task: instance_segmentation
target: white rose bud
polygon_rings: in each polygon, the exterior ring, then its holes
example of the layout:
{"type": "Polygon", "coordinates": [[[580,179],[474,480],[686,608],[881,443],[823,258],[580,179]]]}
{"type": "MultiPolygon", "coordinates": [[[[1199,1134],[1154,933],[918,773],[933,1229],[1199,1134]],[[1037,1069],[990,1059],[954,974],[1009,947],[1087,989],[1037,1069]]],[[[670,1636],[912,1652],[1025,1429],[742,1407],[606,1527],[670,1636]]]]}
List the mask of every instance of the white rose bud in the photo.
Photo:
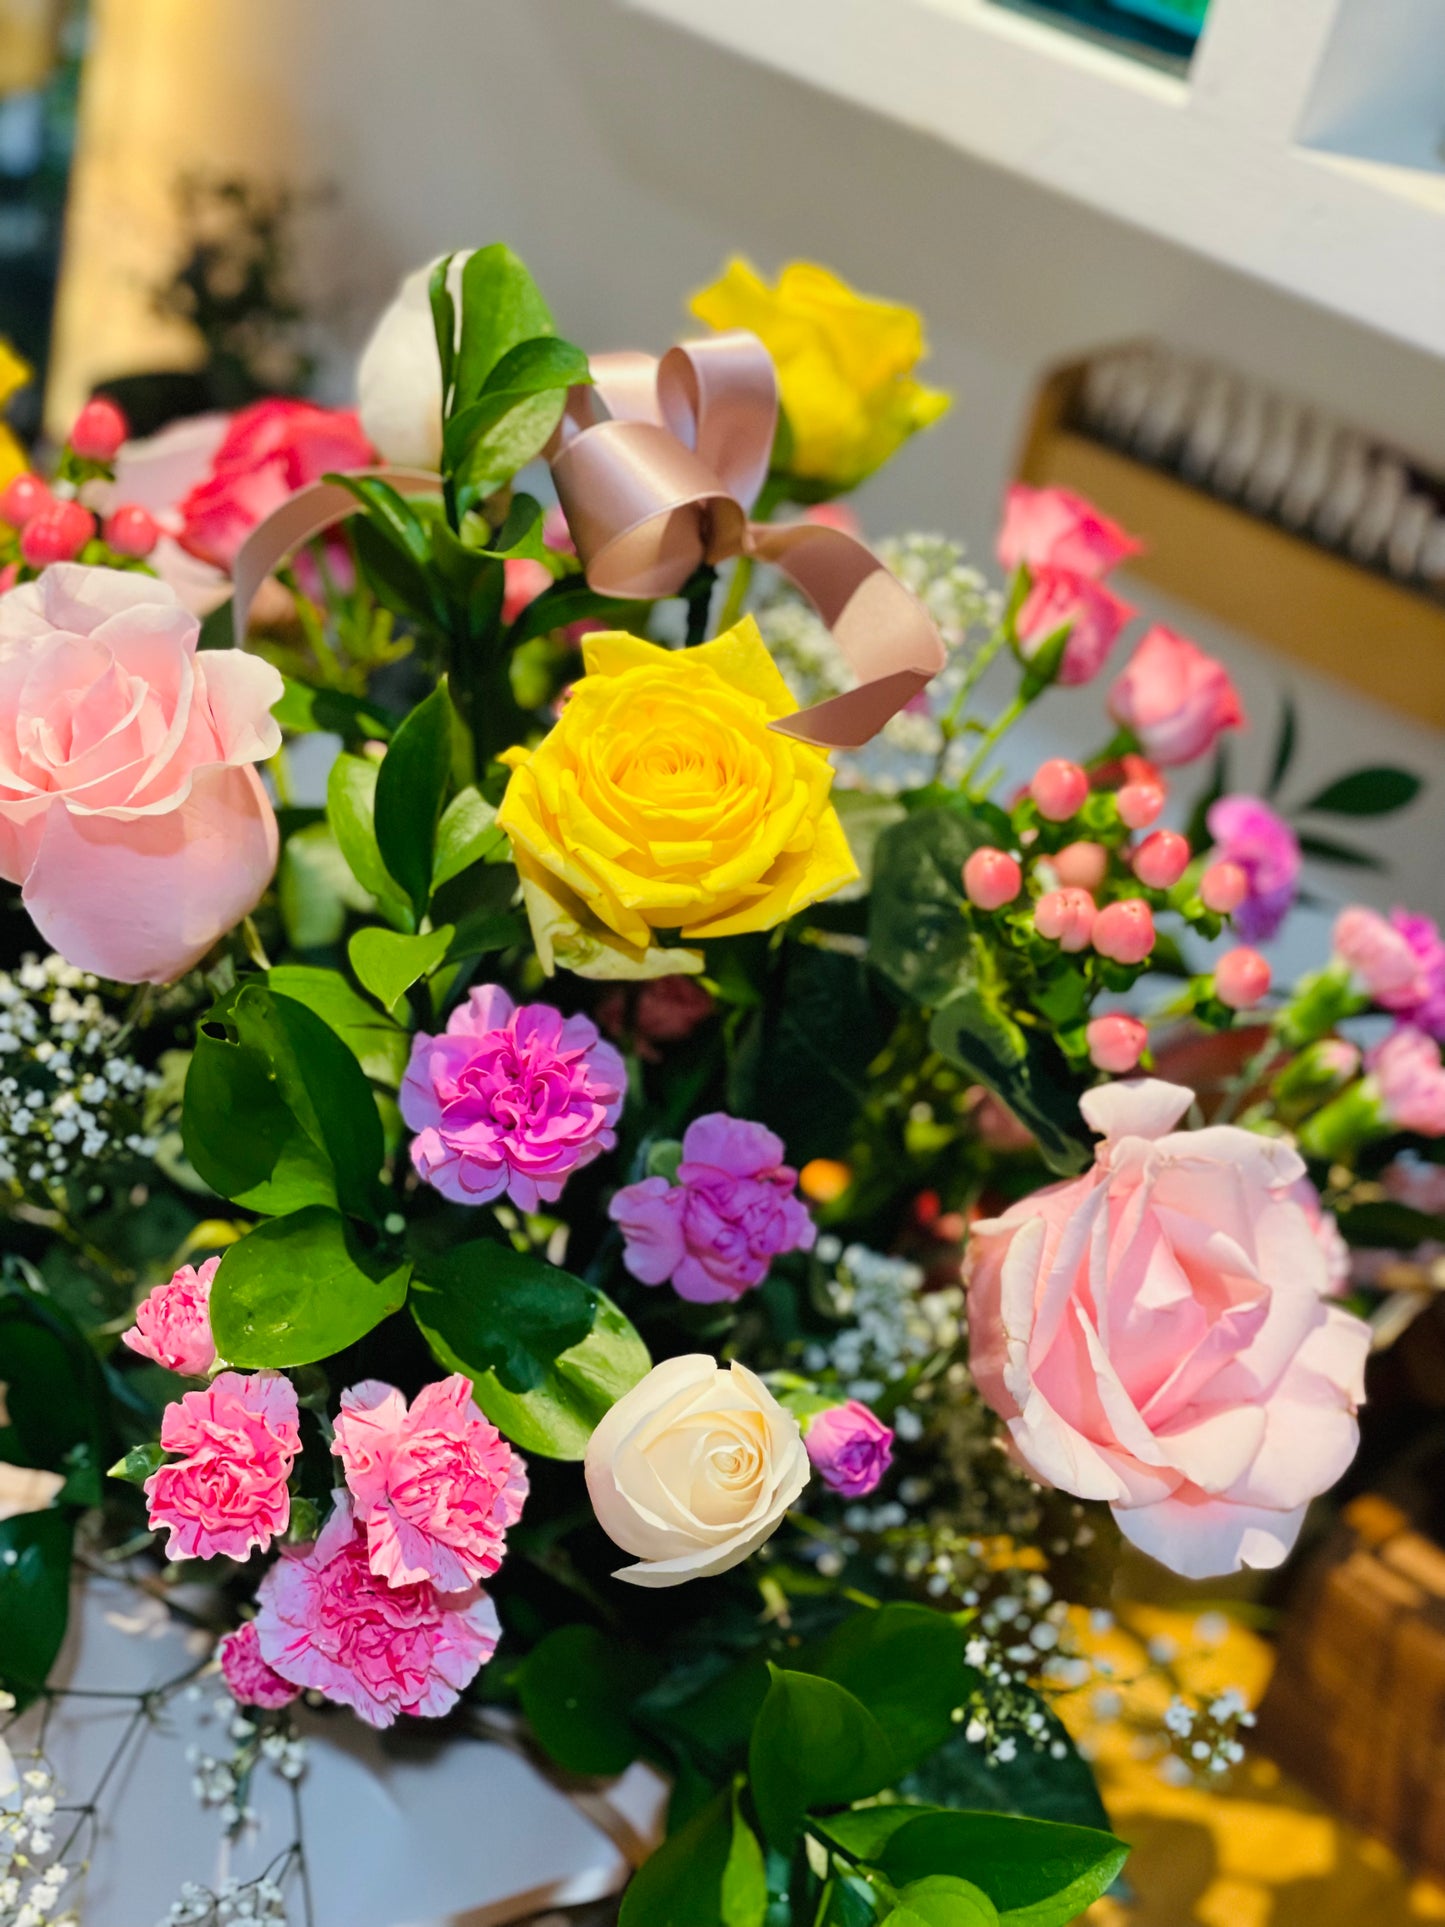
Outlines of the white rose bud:
{"type": "Polygon", "coordinates": [[[640,1560],[614,1575],[631,1583],[661,1588],[727,1570],[744,1560],[771,1535],[809,1480],[810,1466],[799,1425],[753,1373],[737,1362],[724,1369],[708,1354],[692,1354],[662,1362],[608,1411],[592,1435],[584,1461],[588,1488],[598,1520],[613,1541],[640,1560]]]}
{"type": "MultiPolygon", "coordinates": [[[[442,454],[441,373],[429,297],[430,276],[438,258],[406,275],[396,296],[381,316],[361,356],[357,375],[358,409],[365,433],[381,455],[393,465],[438,471],[442,454]]],[[[460,276],[470,251],[454,255],[447,282],[460,315],[460,276]]]]}

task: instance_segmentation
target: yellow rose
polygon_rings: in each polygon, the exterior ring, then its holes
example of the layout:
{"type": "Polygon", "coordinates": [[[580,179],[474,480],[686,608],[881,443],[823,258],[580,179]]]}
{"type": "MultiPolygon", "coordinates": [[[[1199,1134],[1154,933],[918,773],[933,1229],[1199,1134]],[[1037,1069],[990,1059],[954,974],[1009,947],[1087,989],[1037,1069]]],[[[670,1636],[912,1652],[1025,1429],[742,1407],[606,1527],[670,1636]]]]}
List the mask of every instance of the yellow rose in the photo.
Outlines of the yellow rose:
{"type": "Polygon", "coordinates": [[[678,931],[689,941],[770,929],[859,874],[830,798],[832,772],[824,752],[769,729],[768,723],[797,709],[750,616],[702,647],[677,652],[622,633],[592,634],[584,643],[585,670],[554,728],[535,750],[507,753],[513,771],[497,818],[512,844],[541,961],[549,971],[558,961],[582,974],[606,977],[700,971],[701,955],[654,945],[655,931],[678,931]]]}
{"type": "MultiPolygon", "coordinates": [[[[4,339],[0,337],[0,413],[12,395],[32,379],[32,371],[4,339]]],[[[17,475],[26,471],[28,464],[23,450],[14,435],[0,421],[0,489],[4,488],[17,475]]]]}
{"type": "Polygon", "coordinates": [[[911,371],[926,352],[921,317],[912,309],[862,297],[822,266],[795,262],[783,268],[776,289],[769,288],[747,261],[733,259],[717,282],[693,296],[691,312],[715,329],[747,328],[760,336],[775,360],[791,444],[786,466],[791,474],[840,488],[853,487],[887,460],[910,435],[938,419],[950,405],[950,396],[911,380],[911,371]]]}

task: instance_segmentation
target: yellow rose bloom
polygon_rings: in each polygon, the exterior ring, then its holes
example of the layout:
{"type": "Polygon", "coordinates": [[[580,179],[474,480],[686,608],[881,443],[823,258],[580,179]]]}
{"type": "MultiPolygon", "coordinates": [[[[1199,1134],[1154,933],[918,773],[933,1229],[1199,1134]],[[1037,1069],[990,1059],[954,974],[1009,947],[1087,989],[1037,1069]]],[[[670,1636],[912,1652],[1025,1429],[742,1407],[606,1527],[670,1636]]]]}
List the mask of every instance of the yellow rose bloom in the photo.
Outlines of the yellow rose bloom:
{"type": "MultiPolygon", "coordinates": [[[[4,339],[0,337],[0,413],[12,396],[32,378],[32,370],[4,339]]],[[[25,454],[15,436],[0,421],[0,490],[6,487],[14,477],[26,471],[28,466],[25,454]]]]}
{"type": "Polygon", "coordinates": [[[766,930],[855,879],[858,872],[830,797],[832,770],[823,751],[770,730],[767,725],[797,708],[751,617],[702,647],[677,652],[623,633],[591,634],[584,642],[585,671],[551,733],[534,749],[508,752],[512,774],[496,820],[510,838],[541,959],[549,971],[557,960],[584,974],[610,976],[700,970],[700,956],[654,945],[655,931],[680,931],[686,941],[766,930]]]}
{"type": "Polygon", "coordinates": [[[761,337],[776,363],[783,407],[791,437],[788,472],[841,489],[854,486],[886,461],[913,433],[939,419],[952,399],[911,379],[911,371],[926,353],[921,317],[911,309],[861,296],[823,267],[800,261],[784,266],[775,289],[768,286],[746,260],[734,258],[717,282],[692,297],[691,312],[715,329],[747,328],[761,337]]]}

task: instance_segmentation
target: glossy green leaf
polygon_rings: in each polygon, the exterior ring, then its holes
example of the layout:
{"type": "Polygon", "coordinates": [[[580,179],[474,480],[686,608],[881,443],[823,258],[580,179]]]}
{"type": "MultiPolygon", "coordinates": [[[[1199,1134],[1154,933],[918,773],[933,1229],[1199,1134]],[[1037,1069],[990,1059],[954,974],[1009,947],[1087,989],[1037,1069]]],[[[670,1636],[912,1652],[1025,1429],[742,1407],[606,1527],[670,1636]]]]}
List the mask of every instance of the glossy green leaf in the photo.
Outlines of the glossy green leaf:
{"type": "Polygon", "coordinates": [[[508,849],[506,834],[495,826],[497,811],[473,785],[460,791],[445,808],[437,827],[431,885],[433,892],[478,862],[483,862],[508,849]]]}
{"type": "Polygon", "coordinates": [[[0,1292],[0,1384],[6,1387],[4,1403],[8,1416],[0,1456],[31,1467],[61,1472],[79,1451],[89,1466],[103,1466],[117,1443],[113,1434],[111,1408],[96,1355],[79,1328],[51,1297],[17,1285],[0,1292]]]}
{"type": "Polygon", "coordinates": [[[635,629],[652,605],[645,602],[624,600],[604,595],[588,587],[582,575],[572,575],[560,579],[525,607],[507,632],[508,645],[513,648],[535,636],[545,635],[585,620],[601,621],[610,629],[625,631],[635,629]]]}
{"type": "Polygon", "coordinates": [[[414,560],[406,547],[386,527],[365,516],[353,516],[349,534],[364,580],[382,607],[396,616],[434,632],[444,626],[444,611],[436,594],[434,582],[426,564],[414,560]]]}
{"type": "Polygon", "coordinates": [[[1072,1176],[1092,1163],[1092,1142],[1078,1109],[1078,1095],[1056,1050],[1037,1030],[1026,1031],[980,990],[968,989],[957,993],[937,1007],[928,1030],[932,1045],[972,1077],[992,1090],[1035,1135],[1046,1161],[1059,1173],[1072,1176]]]}
{"type": "Polygon", "coordinates": [[[755,1722],[749,1748],[749,1779],[754,1801],[768,1843],[787,1853],[803,1820],[812,1809],[839,1805],[876,1793],[898,1776],[894,1754],[882,1726],[855,1696],[829,1679],[770,1667],[772,1685],[755,1722]]]}
{"type": "Polygon", "coordinates": [[[353,875],[376,903],[382,915],[399,928],[414,929],[414,915],[405,894],[387,868],[380,851],[375,828],[375,803],[381,765],[367,758],[342,753],[334,762],[328,778],[327,813],[329,825],[353,875]]]}
{"type": "Polygon", "coordinates": [[[360,983],[380,1001],[388,1011],[393,1013],[410,986],[428,975],[446,958],[455,933],[451,925],[443,925],[439,929],[412,936],[371,926],[354,933],[347,948],[350,961],[360,983]]]}
{"type": "Polygon", "coordinates": [[[763,1927],[768,1901],[763,1855],[759,1843],[739,1811],[736,1790],[725,1788],[678,1832],[670,1836],[641,1867],[624,1894],[618,1927],[763,1927]]]}
{"type": "Polygon", "coordinates": [[[133,1446],[121,1459],[108,1468],[106,1476],[142,1488],[166,1460],[165,1450],[156,1442],[133,1446]]]}
{"type": "Polygon", "coordinates": [[[340,849],[328,822],[312,822],[284,835],[276,885],[278,902],[289,946],[299,951],[327,948],[340,940],[351,912],[375,912],[375,900],[356,878],[340,849]]]}
{"type": "Polygon", "coordinates": [[[426,525],[413,502],[380,477],[338,472],[327,474],[324,479],[347,490],[357,499],[367,519],[421,570],[425,571],[431,557],[426,525]]]}
{"type": "MultiPolygon", "coordinates": [[[[570,387],[590,381],[586,355],[572,344],[554,336],[541,336],[515,344],[494,367],[477,399],[452,416],[444,434],[444,458],[447,470],[476,480],[487,475],[503,449],[515,443],[521,455],[508,470],[508,476],[538,452],[557,424],[570,387]],[[540,439],[527,441],[535,433],[540,439]]],[[[510,544],[496,543],[493,552],[503,552],[510,544]]]]}
{"type": "Polygon", "coordinates": [[[1367,766],[1350,772],[1334,780],[1310,798],[1302,807],[1309,811],[1364,817],[1379,816],[1395,812],[1413,802],[1423,787],[1421,779],[1412,773],[1392,766],[1367,766]]]}
{"type": "Polygon", "coordinates": [[[939,1004],[970,978],[974,935],[962,884],[962,865],[975,850],[994,841],[993,833],[978,819],[952,807],[919,810],[878,835],[874,856],[874,882],[869,905],[869,958],[907,995],[923,1005],[939,1004]]]}
{"type": "Polygon", "coordinates": [[[444,678],[395,732],[379,771],[375,791],[375,830],[377,845],[387,870],[407,894],[418,918],[424,913],[430,898],[436,833],[450,779],[454,712],[444,678]]]}
{"type": "Polygon", "coordinates": [[[498,243],[474,251],[464,264],[461,276],[461,323],[453,404],[454,412],[465,408],[480,395],[489,377],[505,354],[522,342],[556,333],[551,314],[528,268],[510,248],[498,243]]]}
{"type": "Polygon", "coordinates": [[[847,1689],[872,1713],[889,1740],[897,1773],[907,1772],[955,1732],[954,1713],[976,1689],[979,1676],[964,1661],[965,1630],[951,1615],[911,1602],[896,1602],[855,1612],[823,1640],[803,1649],[793,1663],[799,1670],[818,1673],[847,1689]]]}
{"type": "Polygon", "coordinates": [[[555,1628],[534,1647],[514,1676],[523,1711],[540,1746],[564,1770],[585,1775],[614,1776],[625,1771],[640,1752],[639,1736],[629,1716],[634,1701],[655,1676],[656,1665],[641,1648],[606,1634],[590,1624],[574,1624],[555,1628]]]}
{"type": "Polygon", "coordinates": [[[284,677],[284,695],[271,711],[275,720],[287,733],[330,732],[348,739],[387,739],[394,725],[394,719],[378,706],[365,699],[334,690],[314,687],[291,677],[284,677]]]}
{"type": "Polygon", "coordinates": [[[457,320],[456,305],[450,289],[451,270],[456,255],[448,253],[435,263],[429,276],[428,295],[440,368],[444,415],[454,380],[457,343],[457,320]]]}
{"type": "Polygon", "coordinates": [[[651,1358],[635,1330],[612,1302],[589,1285],[541,1259],[496,1242],[478,1240],[442,1253],[418,1253],[411,1307],[418,1324],[440,1362],[473,1378],[476,1400],[488,1417],[521,1449],[563,1459],[581,1459],[596,1423],[615,1401],[650,1370],[651,1358]]]}
{"type": "Polygon", "coordinates": [[[1110,1824],[1090,1764],[1079,1755],[1068,1733],[1045,1699],[1016,1684],[1010,1689],[1022,1716],[1039,1721],[1033,1744],[1022,1739],[1011,1761],[991,1760],[983,1748],[968,1739],[963,1725],[956,1726],[952,1734],[900,1783],[899,1790],[906,1798],[942,1806],[1020,1814],[1107,1831],[1110,1824]]]}
{"type": "Polygon", "coordinates": [[[225,1251],[211,1290],[210,1312],[218,1350],[231,1364],[251,1368],[281,1368],[313,1363],[353,1345],[405,1302],[409,1273],[406,1263],[369,1254],[344,1219],[325,1206],[310,1207],[263,1223],[225,1251]]]}
{"type": "Polygon", "coordinates": [[[34,1698],[46,1682],[64,1639],[68,1616],[74,1514],[57,1508],[19,1513],[0,1521],[0,1684],[24,1705],[34,1698]]]}
{"type": "Polygon", "coordinates": [[[405,1071],[410,1049],[409,1033],[355,991],[339,971],[304,965],[277,965],[270,972],[268,982],[273,991],[303,1005],[318,1015],[352,1052],[367,1077],[392,1089],[397,1088],[405,1071]]]}
{"type": "Polygon", "coordinates": [[[999,1915],[988,1895],[969,1881],[950,1875],[936,1875],[908,1883],[900,1892],[898,1910],[884,1916],[883,1927],[998,1927],[999,1915]]]}

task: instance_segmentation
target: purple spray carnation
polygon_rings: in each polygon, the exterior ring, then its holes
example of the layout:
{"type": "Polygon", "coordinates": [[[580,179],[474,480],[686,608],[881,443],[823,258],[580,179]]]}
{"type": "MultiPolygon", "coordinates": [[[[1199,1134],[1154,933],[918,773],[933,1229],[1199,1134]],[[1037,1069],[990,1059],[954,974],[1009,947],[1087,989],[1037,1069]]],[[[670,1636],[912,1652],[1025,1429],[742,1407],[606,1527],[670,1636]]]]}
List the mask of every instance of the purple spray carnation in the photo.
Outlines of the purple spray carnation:
{"type": "Polygon", "coordinates": [[[785,1251],[810,1249],[817,1231],[795,1191],[797,1173],[783,1162],[784,1146],[777,1136],[760,1124],[716,1113],[696,1119],[685,1132],[676,1184],[655,1176],[619,1190],[608,1209],[625,1236],[624,1263],[631,1274],[644,1284],[657,1285],[670,1279],[679,1296],[698,1303],[735,1299],[765,1280],[772,1258],[785,1251]]]}
{"type": "Polygon", "coordinates": [[[820,1412],[809,1421],[804,1441],[809,1459],[827,1487],[849,1498],[865,1497],[877,1487],[891,1463],[895,1433],[864,1404],[853,1400],[820,1412]]]}
{"type": "Polygon", "coordinates": [[[1257,942],[1275,936],[1297,896],[1302,861],[1299,841],[1292,827],[1263,801],[1243,794],[1220,797],[1207,811],[1207,825],[1214,842],[1213,861],[1226,860],[1239,865],[1248,880],[1248,893],[1231,918],[1236,932],[1247,942],[1257,942]]]}
{"type": "Polygon", "coordinates": [[[517,1007],[502,987],[477,987],[450,1017],[444,1036],[417,1034],[399,1097],[403,1119],[415,1133],[410,1154],[418,1175],[452,1201],[476,1206],[506,1193],[521,1210],[531,1211],[558,1198],[569,1175],[615,1145],[614,1125],[624,1103],[627,1073],[621,1056],[584,1016],[567,1017],[543,1004],[517,1007]]]}

